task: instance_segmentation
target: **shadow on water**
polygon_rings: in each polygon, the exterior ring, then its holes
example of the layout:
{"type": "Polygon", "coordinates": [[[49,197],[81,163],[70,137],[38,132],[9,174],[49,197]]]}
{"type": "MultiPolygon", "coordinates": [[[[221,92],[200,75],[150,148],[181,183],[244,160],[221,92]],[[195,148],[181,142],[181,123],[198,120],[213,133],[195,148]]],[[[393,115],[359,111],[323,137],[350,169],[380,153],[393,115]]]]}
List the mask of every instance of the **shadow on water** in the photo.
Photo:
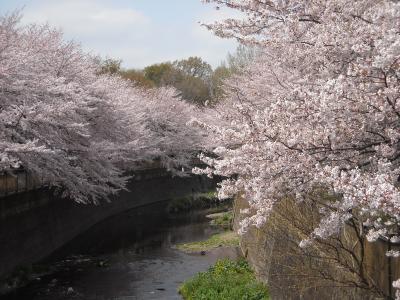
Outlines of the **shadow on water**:
{"type": "Polygon", "coordinates": [[[200,271],[204,271],[218,259],[224,257],[234,258],[238,256],[238,249],[231,249],[219,248],[204,255],[198,253],[187,254],[171,248],[176,244],[205,239],[218,231],[209,225],[204,212],[181,215],[171,215],[166,213],[166,207],[168,203],[164,202],[132,210],[107,219],[96,225],[67,244],[34,267],[42,272],[26,286],[0,298],[13,300],[28,299],[56,300],[61,299],[83,299],[87,300],[98,299],[132,300],[161,299],[181,299],[177,292],[178,286],[184,281],[200,271]]]}

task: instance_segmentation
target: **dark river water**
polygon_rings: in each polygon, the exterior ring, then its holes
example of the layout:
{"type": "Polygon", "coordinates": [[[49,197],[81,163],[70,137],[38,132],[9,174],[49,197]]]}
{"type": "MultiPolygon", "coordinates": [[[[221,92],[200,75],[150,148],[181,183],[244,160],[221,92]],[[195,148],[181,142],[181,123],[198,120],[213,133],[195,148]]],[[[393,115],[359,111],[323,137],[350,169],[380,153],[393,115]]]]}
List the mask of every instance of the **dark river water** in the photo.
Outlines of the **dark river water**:
{"type": "Polygon", "coordinates": [[[35,266],[36,278],[26,286],[1,297],[0,299],[21,300],[41,299],[46,300],[73,299],[83,299],[87,300],[98,299],[131,300],[162,299],[182,299],[176,291],[182,282],[199,272],[204,271],[219,258],[228,257],[234,258],[238,256],[238,250],[230,248],[218,248],[203,255],[199,253],[187,254],[173,248],[176,244],[206,239],[219,230],[209,225],[204,212],[181,215],[171,215],[166,213],[166,203],[160,203],[126,212],[103,221],[79,236],[46,259],[35,266]]]}

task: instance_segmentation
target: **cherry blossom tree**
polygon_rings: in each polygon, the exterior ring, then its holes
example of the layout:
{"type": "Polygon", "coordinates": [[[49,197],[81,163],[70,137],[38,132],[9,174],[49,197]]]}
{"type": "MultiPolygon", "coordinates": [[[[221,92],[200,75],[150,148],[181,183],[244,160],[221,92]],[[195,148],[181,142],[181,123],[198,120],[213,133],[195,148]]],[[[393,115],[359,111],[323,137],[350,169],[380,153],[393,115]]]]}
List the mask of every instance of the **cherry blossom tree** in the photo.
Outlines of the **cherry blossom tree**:
{"type": "Polygon", "coordinates": [[[372,241],[383,235],[394,241],[399,241],[398,228],[400,217],[399,163],[400,111],[400,5],[398,1],[380,0],[351,1],[347,0],[324,1],[288,0],[207,0],[218,5],[241,11],[244,17],[205,25],[221,37],[233,37],[244,44],[257,45],[262,50],[255,62],[241,74],[227,81],[228,97],[220,107],[221,125],[208,125],[209,130],[217,134],[224,143],[214,151],[214,156],[201,158],[211,167],[196,172],[221,175],[230,178],[222,181],[219,195],[222,199],[242,192],[250,203],[249,216],[242,223],[243,231],[250,225],[262,226],[278,201],[288,195],[292,195],[300,201],[306,199],[307,194],[320,187],[329,189],[338,200],[321,205],[321,222],[300,246],[305,246],[314,239],[325,238],[338,233],[342,225],[356,215],[369,230],[367,237],[372,241]]]}
{"type": "Polygon", "coordinates": [[[187,166],[194,152],[203,149],[204,139],[199,130],[185,125],[197,110],[174,95],[178,94],[173,89],[144,90],[115,75],[103,73],[98,59],[82,51],[78,44],[64,41],[62,33],[46,25],[20,25],[20,16],[18,12],[0,18],[0,171],[22,167],[35,174],[64,195],[83,203],[96,202],[110,194],[115,193],[124,187],[128,177],[121,175],[143,162],[157,159],[170,169],[180,170],[181,166],[187,166]]]}

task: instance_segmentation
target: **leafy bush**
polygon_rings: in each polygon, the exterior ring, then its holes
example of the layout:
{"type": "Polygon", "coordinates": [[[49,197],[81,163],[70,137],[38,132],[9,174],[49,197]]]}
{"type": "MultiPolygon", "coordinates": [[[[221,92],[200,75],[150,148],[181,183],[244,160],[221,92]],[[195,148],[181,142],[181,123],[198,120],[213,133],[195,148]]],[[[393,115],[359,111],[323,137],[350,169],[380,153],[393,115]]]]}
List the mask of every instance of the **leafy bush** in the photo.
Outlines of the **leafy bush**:
{"type": "Polygon", "coordinates": [[[233,261],[228,259],[219,260],[214,266],[210,267],[208,271],[197,274],[194,278],[187,281],[180,287],[179,291],[185,300],[233,300],[237,299],[244,300],[265,300],[269,299],[268,290],[262,283],[257,282],[254,273],[249,266],[247,262],[243,259],[237,261],[233,261]]]}
{"type": "Polygon", "coordinates": [[[219,215],[211,221],[211,225],[220,226],[226,228],[230,228],[232,224],[233,220],[233,215],[232,211],[228,211],[230,212],[226,212],[219,215]]]}

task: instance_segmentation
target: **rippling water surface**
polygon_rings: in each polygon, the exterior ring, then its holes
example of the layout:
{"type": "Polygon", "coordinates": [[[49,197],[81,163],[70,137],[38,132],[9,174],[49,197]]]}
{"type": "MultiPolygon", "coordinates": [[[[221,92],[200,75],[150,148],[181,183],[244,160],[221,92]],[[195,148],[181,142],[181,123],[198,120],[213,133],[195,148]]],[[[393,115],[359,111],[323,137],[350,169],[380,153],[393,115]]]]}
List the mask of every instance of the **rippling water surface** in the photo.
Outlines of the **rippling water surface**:
{"type": "Polygon", "coordinates": [[[0,298],[13,300],[30,299],[56,300],[61,299],[83,299],[87,300],[98,299],[132,300],[161,299],[181,299],[177,292],[177,288],[185,280],[200,271],[204,271],[218,259],[224,257],[237,257],[239,250],[219,248],[204,255],[199,253],[187,254],[173,248],[174,244],[206,239],[218,230],[209,225],[204,212],[181,215],[170,215],[166,213],[166,202],[154,205],[132,210],[105,220],[79,236],[35,267],[39,271],[36,279],[26,286],[0,298]]]}

